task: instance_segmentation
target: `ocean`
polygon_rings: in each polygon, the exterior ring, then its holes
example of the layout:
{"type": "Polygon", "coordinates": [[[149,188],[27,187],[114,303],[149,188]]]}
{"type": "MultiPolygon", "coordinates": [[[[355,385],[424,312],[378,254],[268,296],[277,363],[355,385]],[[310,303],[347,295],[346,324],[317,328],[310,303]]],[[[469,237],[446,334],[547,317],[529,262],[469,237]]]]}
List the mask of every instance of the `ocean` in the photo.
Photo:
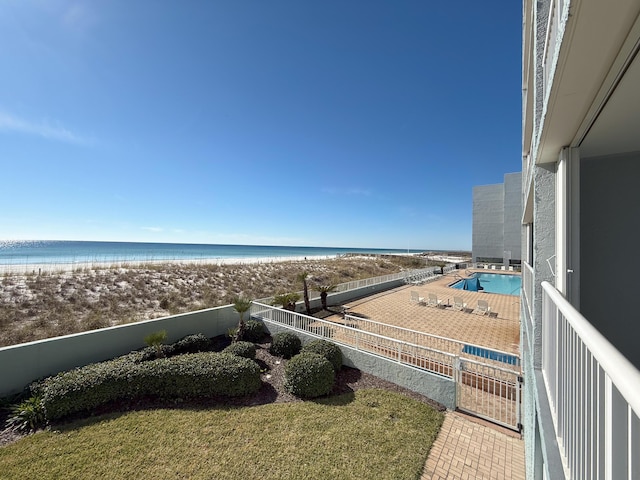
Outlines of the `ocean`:
{"type": "Polygon", "coordinates": [[[110,263],[143,261],[225,259],[296,257],[324,257],[352,253],[386,254],[391,253],[419,253],[424,250],[361,248],[282,246],[230,245],[119,242],[79,241],[0,241],[0,265],[62,264],[110,263]]]}

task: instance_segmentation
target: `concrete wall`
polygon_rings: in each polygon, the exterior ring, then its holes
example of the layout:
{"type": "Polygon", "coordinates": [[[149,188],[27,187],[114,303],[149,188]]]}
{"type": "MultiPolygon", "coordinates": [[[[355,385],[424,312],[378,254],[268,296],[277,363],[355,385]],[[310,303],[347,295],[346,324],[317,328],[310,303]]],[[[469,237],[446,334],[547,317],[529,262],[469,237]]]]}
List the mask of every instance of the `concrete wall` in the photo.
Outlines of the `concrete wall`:
{"type": "Polygon", "coordinates": [[[472,251],[473,261],[475,262],[477,258],[489,258],[502,259],[504,239],[503,232],[504,210],[504,184],[496,184],[492,185],[485,185],[473,187],[472,243],[472,251]]]}
{"type": "Polygon", "coordinates": [[[636,296],[639,286],[640,258],[637,253],[640,236],[640,190],[637,185],[640,174],[640,152],[581,160],[580,171],[580,227],[581,231],[580,254],[580,312],[636,366],[640,369],[640,351],[637,340],[640,336],[640,323],[638,319],[636,296]]]}
{"type": "MultiPolygon", "coordinates": [[[[456,403],[456,386],[453,380],[405,365],[399,363],[387,358],[359,351],[353,348],[343,345],[339,345],[343,355],[343,363],[348,366],[356,368],[362,371],[397,384],[425,396],[442,404],[449,409],[455,409],[456,403]]],[[[276,323],[264,321],[271,335],[281,331],[293,331],[288,328],[276,323]]],[[[321,337],[295,330],[295,334],[301,338],[304,344],[321,337]]]]}
{"type": "Polygon", "coordinates": [[[168,334],[167,342],[173,342],[187,335],[201,333],[211,337],[227,333],[228,329],[237,325],[239,317],[231,305],[190,313],[91,331],[0,348],[0,397],[19,392],[33,380],[54,374],[62,371],[112,358],[145,346],[144,337],[151,333],[165,329],[168,334]]]}

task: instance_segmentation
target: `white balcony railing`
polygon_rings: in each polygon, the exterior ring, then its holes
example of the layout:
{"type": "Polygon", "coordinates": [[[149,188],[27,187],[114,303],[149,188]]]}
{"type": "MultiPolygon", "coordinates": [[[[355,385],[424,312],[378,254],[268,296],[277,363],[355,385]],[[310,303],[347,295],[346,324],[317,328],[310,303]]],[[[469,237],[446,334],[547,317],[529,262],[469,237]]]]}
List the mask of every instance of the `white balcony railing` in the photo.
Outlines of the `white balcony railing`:
{"type": "Polygon", "coordinates": [[[534,276],[533,269],[527,262],[523,262],[522,275],[522,290],[525,300],[529,315],[529,318],[533,318],[532,311],[533,311],[532,307],[534,286],[534,276]]]}
{"type": "Polygon", "coordinates": [[[543,281],[542,318],[542,370],[558,443],[567,478],[575,479],[640,480],[640,372],[601,334],[549,283],[543,281]]]}

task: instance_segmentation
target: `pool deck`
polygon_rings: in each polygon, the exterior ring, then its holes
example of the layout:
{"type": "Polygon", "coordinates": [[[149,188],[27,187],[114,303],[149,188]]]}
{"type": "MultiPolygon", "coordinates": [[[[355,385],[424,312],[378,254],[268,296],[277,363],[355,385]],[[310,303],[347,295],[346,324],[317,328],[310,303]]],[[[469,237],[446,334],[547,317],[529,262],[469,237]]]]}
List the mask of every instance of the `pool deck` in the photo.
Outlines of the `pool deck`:
{"type": "MultiPolygon", "coordinates": [[[[364,315],[371,320],[453,339],[514,354],[519,354],[520,334],[520,298],[516,296],[459,290],[447,286],[466,275],[466,271],[457,270],[434,281],[421,285],[406,285],[346,304],[350,314],[364,315]],[[411,303],[411,291],[417,291],[420,297],[427,299],[429,293],[435,293],[444,306],[439,308],[411,303]],[[491,309],[491,315],[482,315],[476,310],[479,299],[487,301],[491,309]],[[453,308],[453,296],[461,297],[469,308],[463,312],[453,308]]],[[[341,321],[339,316],[328,320],[341,321]]],[[[515,272],[501,272],[508,275],[515,272]]],[[[500,273],[498,270],[489,273],[500,273]]]]}
{"type": "MultiPolygon", "coordinates": [[[[350,313],[365,315],[370,319],[379,322],[450,338],[519,355],[520,324],[519,320],[520,298],[515,296],[459,290],[447,287],[471,271],[457,270],[434,281],[421,285],[407,285],[346,304],[350,313]],[[428,298],[428,293],[435,293],[445,306],[440,308],[420,305],[411,302],[411,291],[417,291],[421,297],[428,298]],[[478,299],[486,300],[491,308],[492,316],[477,314],[478,299]],[[470,309],[464,312],[452,308],[454,296],[460,296],[470,309]]],[[[457,412],[447,411],[444,423],[427,459],[421,480],[467,479],[525,479],[524,452],[524,443],[519,434],[485,421],[457,412]]],[[[494,273],[513,274],[518,272],[486,270],[478,269],[479,273],[494,273]]],[[[342,321],[337,317],[333,321],[342,321]]]]}

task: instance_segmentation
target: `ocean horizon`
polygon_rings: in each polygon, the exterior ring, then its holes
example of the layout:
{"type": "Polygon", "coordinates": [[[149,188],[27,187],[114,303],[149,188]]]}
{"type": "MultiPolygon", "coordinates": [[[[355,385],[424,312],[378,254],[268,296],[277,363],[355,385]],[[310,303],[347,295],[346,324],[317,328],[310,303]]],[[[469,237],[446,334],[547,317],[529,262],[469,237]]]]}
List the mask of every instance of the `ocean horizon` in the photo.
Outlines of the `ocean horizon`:
{"type": "Polygon", "coordinates": [[[211,244],[156,243],[144,242],[67,241],[58,240],[14,240],[9,241],[0,241],[0,265],[61,264],[109,263],[128,262],[141,262],[209,259],[303,257],[324,257],[348,254],[400,254],[423,253],[424,249],[392,249],[370,248],[328,247],[211,244]]]}

